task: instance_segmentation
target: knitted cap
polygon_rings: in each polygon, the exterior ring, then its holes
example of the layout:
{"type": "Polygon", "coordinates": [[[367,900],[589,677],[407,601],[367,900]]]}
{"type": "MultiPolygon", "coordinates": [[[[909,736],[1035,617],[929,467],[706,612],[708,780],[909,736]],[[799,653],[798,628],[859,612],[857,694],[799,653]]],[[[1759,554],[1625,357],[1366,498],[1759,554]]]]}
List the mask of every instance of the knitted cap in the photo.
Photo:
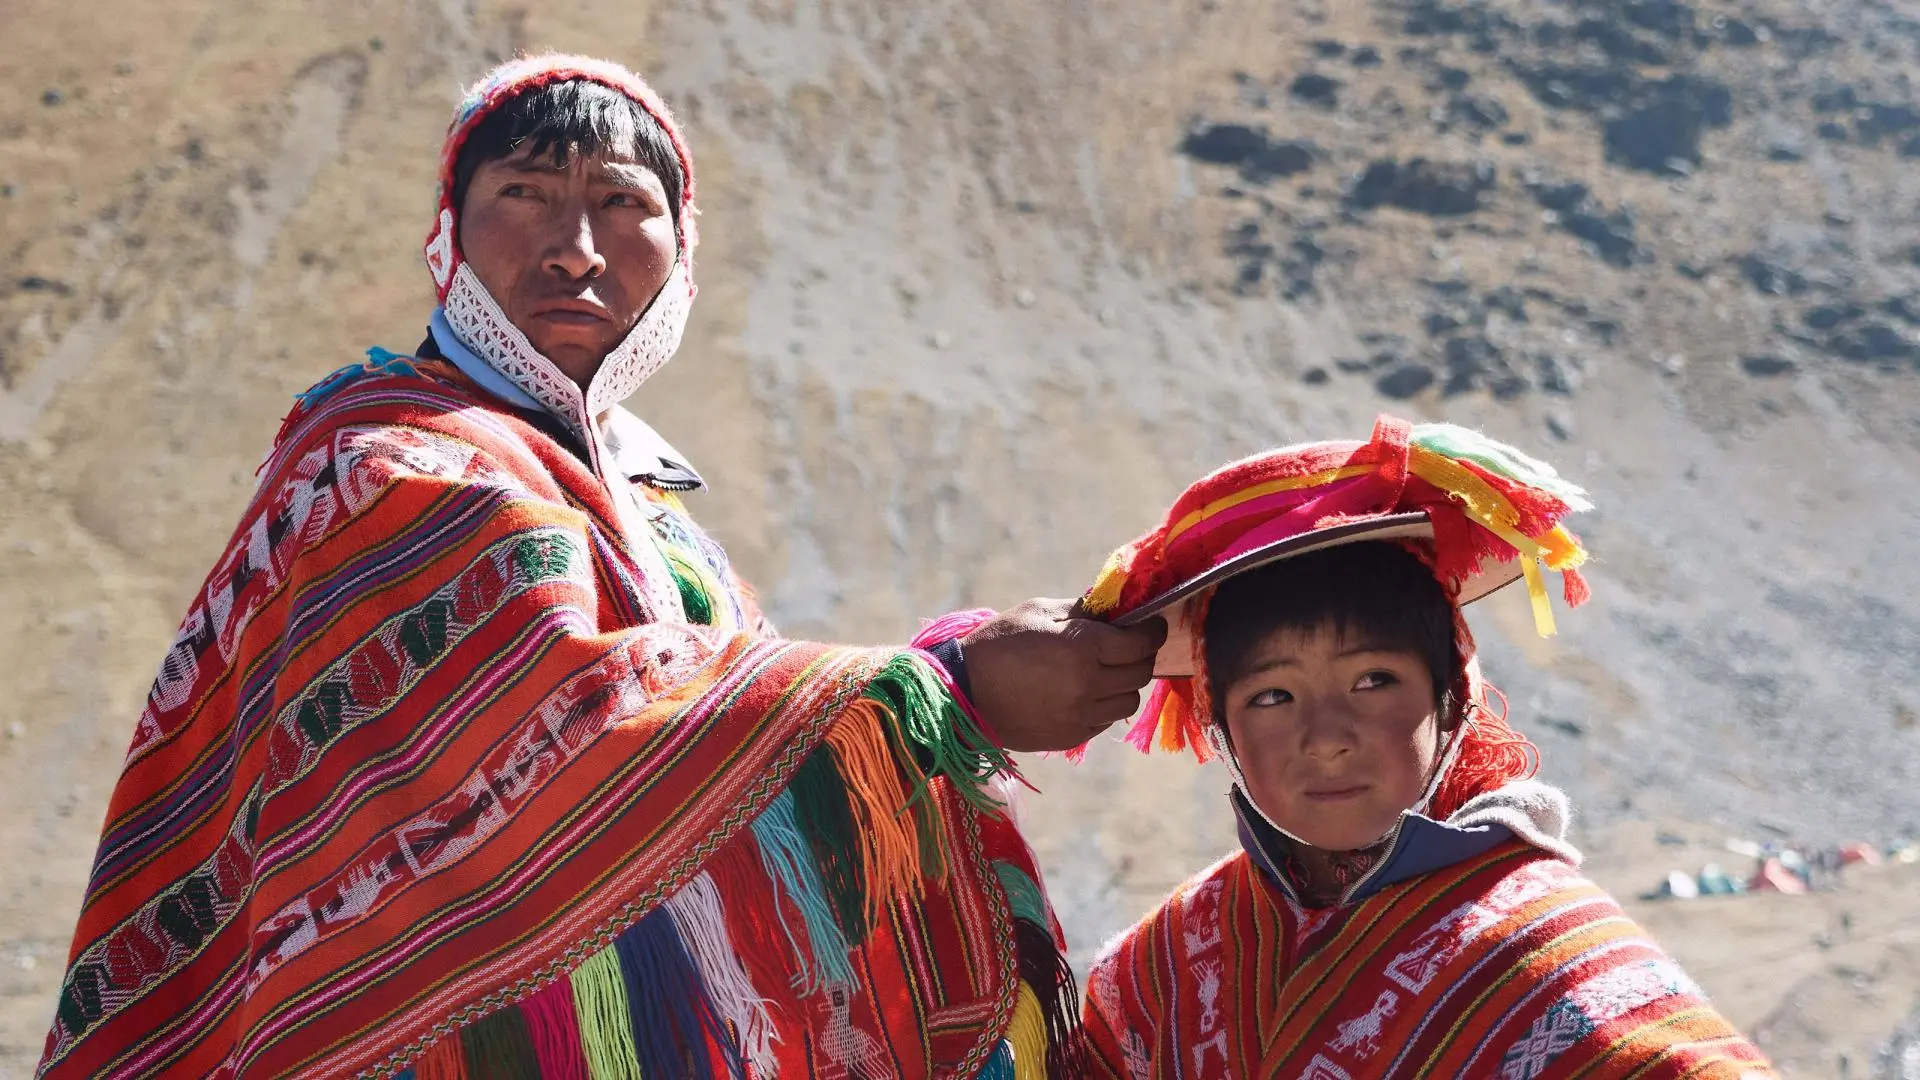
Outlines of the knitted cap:
{"type": "MultiPolygon", "coordinates": [[[[1590,593],[1576,569],[1587,557],[1577,538],[1560,524],[1569,513],[1591,508],[1583,491],[1560,477],[1551,467],[1469,429],[1445,424],[1415,424],[1383,414],[1367,442],[1319,442],[1278,449],[1235,462],[1199,480],[1178,498],[1160,526],[1115,552],[1082,602],[1088,612],[1125,625],[1164,615],[1170,632],[1156,662],[1157,681],[1128,739],[1145,750],[1155,738],[1168,750],[1192,746],[1203,759],[1208,756],[1201,735],[1207,719],[1200,636],[1212,588],[1228,578],[1288,557],[1370,539],[1406,541],[1426,560],[1456,605],[1470,603],[1517,579],[1526,580],[1539,633],[1555,633],[1542,567],[1563,573],[1565,601],[1577,607],[1590,593]]],[[[1470,637],[1460,644],[1470,660],[1470,637]]]]}
{"type": "Polygon", "coordinates": [[[685,139],[664,102],[641,77],[619,64],[583,56],[552,53],[519,58],[499,65],[470,88],[455,111],[441,153],[438,174],[438,213],[425,247],[425,259],[444,303],[462,258],[457,240],[458,208],[452,204],[456,163],[468,137],[490,113],[522,93],[559,82],[586,80],[606,86],[630,98],[662,126],[674,149],[684,176],[677,225],[681,261],[688,270],[687,287],[691,293],[691,253],[697,242],[694,167],[685,139]]]}

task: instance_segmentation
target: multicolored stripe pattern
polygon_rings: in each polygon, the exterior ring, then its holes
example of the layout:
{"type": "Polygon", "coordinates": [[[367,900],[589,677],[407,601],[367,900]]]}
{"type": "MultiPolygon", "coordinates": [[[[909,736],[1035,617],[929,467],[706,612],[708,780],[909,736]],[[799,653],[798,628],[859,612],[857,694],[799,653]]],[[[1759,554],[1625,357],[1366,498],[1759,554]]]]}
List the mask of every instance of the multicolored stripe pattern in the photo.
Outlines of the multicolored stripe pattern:
{"type": "Polygon", "coordinates": [[[1031,855],[987,784],[1011,765],[958,708],[926,656],[914,650],[827,647],[775,639],[722,555],[670,498],[652,493],[663,553],[694,624],[655,622],[610,494],[573,454],[436,362],[384,357],[304,398],[286,423],[240,527],[194,601],[154,684],[114,792],[40,1076],[657,1078],[870,1075],[1019,1078],[1072,1075],[1068,1028],[1079,1006],[1031,855]]]}
{"type": "Polygon", "coordinates": [[[1769,1079],[1775,1075],[1761,1054],[1710,1006],[1697,986],[1599,889],[1566,863],[1515,841],[1472,860],[1390,887],[1371,899],[1340,909],[1295,907],[1240,851],[1186,883],[1166,903],[1104,951],[1089,975],[1084,1034],[1094,1075],[1132,1080],[1201,1080],[1278,1076],[1325,1080],[1497,1077],[1503,1080],[1567,1080],[1578,1077],[1769,1079]]]}

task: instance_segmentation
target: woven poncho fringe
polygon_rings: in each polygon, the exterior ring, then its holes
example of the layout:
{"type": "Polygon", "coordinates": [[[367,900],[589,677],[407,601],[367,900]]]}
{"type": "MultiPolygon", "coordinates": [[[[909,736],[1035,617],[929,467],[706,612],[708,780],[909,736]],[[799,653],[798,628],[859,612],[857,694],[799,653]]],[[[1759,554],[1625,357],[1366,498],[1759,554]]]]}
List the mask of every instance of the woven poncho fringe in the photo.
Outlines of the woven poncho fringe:
{"type": "Polygon", "coordinates": [[[834,648],[775,640],[711,543],[663,546],[687,611],[708,626],[651,622],[607,492],[562,446],[480,396],[451,366],[384,355],[309,392],[288,420],[243,523],[191,609],[148,700],[113,800],[42,1067],[42,1076],[200,1075],[610,1078],[807,1076],[846,1070],[948,1078],[1074,1076],[1076,994],[1030,853],[985,783],[1012,766],[957,705],[929,658],[915,650],[834,648]]]}

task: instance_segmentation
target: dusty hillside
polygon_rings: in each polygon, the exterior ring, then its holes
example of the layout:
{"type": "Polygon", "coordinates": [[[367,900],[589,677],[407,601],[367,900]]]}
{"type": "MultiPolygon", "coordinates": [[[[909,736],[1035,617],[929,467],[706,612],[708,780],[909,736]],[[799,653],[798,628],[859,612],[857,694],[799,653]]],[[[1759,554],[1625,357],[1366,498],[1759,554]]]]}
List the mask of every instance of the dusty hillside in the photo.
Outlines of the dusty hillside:
{"type": "MultiPolygon", "coordinates": [[[[604,51],[649,70],[687,118],[702,169],[702,296],[684,353],[636,402],[716,483],[697,506],[795,634],[898,641],[918,615],[1082,588],[1102,558],[1200,470],[1263,444],[1363,430],[1380,407],[1475,424],[1547,454],[1595,490],[1596,603],[1551,644],[1532,639],[1522,606],[1502,597],[1476,618],[1495,673],[1600,839],[1635,817],[1819,836],[1920,834],[1920,623],[1913,487],[1920,470],[1920,120],[1914,95],[1920,12],[1884,3],[1319,3],[1035,4],[1021,0],[741,0],[707,4],[277,3],[207,0],[93,7],[11,0],[0,143],[0,650],[7,658],[0,755],[0,1069],[23,1070],[38,1042],[98,824],[140,696],[186,599],[230,527],[288,395],[372,343],[409,347],[431,299],[415,250],[430,213],[433,152],[456,89],[500,54],[546,46],[604,51]]],[[[1083,949],[1130,918],[1224,843],[1219,776],[1102,747],[1077,774],[1046,762],[1029,818],[1083,949]]],[[[1743,1022],[1784,1007],[1787,983],[1756,961],[1738,985],[1759,987],[1743,1022]]],[[[1886,1036],[1915,988],[1893,974],[1877,990],[1893,1001],[1848,1046],[1886,1036]]],[[[1808,907],[1755,916],[1798,958],[1808,907]]],[[[1882,906],[1913,917],[1913,889],[1887,889],[1882,906]]]]}

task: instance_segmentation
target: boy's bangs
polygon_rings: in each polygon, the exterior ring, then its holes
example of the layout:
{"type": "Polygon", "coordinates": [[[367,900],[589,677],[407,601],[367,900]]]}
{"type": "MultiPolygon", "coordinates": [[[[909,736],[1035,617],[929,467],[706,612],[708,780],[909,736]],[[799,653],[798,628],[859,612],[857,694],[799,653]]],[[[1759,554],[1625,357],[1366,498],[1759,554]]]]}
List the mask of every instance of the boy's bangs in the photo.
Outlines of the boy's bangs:
{"type": "Polygon", "coordinates": [[[1209,681],[1216,712],[1222,707],[1223,692],[1245,669],[1259,645],[1277,632],[1313,632],[1324,627],[1333,629],[1344,642],[1366,642],[1381,648],[1407,650],[1425,659],[1438,702],[1452,685],[1455,665],[1454,607],[1426,564],[1399,543],[1366,541],[1330,548],[1273,563],[1222,582],[1209,604],[1203,632],[1209,681]]]}

